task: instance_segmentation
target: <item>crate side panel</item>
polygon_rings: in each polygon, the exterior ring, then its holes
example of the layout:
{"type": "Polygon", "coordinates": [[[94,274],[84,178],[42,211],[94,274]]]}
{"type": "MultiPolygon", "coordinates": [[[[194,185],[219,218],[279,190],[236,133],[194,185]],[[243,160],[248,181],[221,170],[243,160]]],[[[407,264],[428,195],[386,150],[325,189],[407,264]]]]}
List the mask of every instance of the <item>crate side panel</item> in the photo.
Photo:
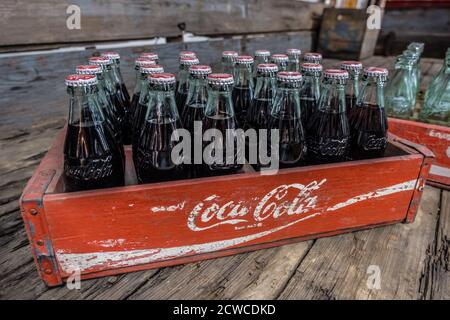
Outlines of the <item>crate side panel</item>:
{"type": "Polygon", "coordinates": [[[54,195],[46,197],[45,204],[50,232],[57,259],[63,274],[78,269],[83,273],[96,272],[109,269],[126,267],[282,240],[291,238],[308,236],[343,229],[357,228],[405,219],[417,180],[422,161],[421,157],[411,156],[396,160],[344,166],[337,169],[329,166],[308,171],[295,171],[282,172],[275,176],[244,176],[238,180],[223,179],[188,185],[175,185],[165,188],[149,188],[145,186],[131,191],[87,193],[81,197],[58,196],[54,195]]]}

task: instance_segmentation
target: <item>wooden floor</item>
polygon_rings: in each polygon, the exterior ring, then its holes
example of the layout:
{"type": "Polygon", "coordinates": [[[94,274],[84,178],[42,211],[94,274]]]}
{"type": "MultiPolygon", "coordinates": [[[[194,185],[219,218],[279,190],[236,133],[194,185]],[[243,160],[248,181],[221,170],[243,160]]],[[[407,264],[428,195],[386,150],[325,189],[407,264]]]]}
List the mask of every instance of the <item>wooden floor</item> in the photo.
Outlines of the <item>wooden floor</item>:
{"type": "MultiPolygon", "coordinates": [[[[51,57],[33,56],[0,59],[0,171],[0,299],[248,299],[450,299],[450,192],[427,186],[424,191],[418,215],[413,224],[401,224],[299,243],[181,266],[171,267],[91,280],[83,281],[80,290],[70,290],[65,287],[48,289],[37,275],[19,211],[18,200],[27,181],[50,145],[57,131],[63,126],[67,111],[67,99],[62,79],[69,69],[85,60],[86,56],[79,53],[63,53],[51,57]],[[379,289],[366,285],[378,270],[381,278],[379,289]]],[[[439,69],[441,62],[437,60],[422,59],[423,87],[439,69]]],[[[374,57],[363,62],[367,66],[386,66],[392,69],[393,58],[374,57]]],[[[127,83],[133,84],[133,73],[130,63],[124,65],[123,70],[127,83]]],[[[337,61],[326,59],[325,66],[336,65],[337,61]]]]}

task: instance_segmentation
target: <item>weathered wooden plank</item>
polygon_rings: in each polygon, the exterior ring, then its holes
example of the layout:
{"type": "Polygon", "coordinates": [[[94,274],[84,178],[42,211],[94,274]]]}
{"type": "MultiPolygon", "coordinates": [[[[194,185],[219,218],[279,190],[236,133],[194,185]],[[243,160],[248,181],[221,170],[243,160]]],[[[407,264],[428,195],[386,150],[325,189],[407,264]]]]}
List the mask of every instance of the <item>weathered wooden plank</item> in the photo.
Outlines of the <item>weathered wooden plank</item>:
{"type": "Polygon", "coordinates": [[[193,0],[180,0],[176,1],[158,0],[149,1],[139,0],[128,1],[118,0],[105,2],[100,0],[86,2],[81,0],[66,1],[52,0],[41,1],[5,0],[0,3],[1,18],[0,23],[1,30],[0,41],[1,46],[13,45],[78,42],[132,39],[146,39],[159,36],[168,37],[180,36],[183,29],[198,35],[239,34],[305,30],[312,30],[314,26],[314,17],[321,14],[324,4],[285,0],[261,0],[249,1],[239,0],[215,1],[193,0]],[[66,27],[66,21],[69,16],[66,12],[69,5],[78,5],[81,11],[81,28],[70,30],[66,27]]]}
{"type": "Polygon", "coordinates": [[[416,299],[421,297],[421,274],[425,268],[429,249],[435,238],[435,229],[439,215],[439,208],[440,190],[430,187],[425,187],[419,212],[414,223],[410,224],[403,224],[344,235],[336,237],[317,240],[280,296],[279,299],[416,299]],[[372,284],[370,276],[378,269],[381,277],[380,289],[371,289],[367,286],[368,281],[372,284]]]}

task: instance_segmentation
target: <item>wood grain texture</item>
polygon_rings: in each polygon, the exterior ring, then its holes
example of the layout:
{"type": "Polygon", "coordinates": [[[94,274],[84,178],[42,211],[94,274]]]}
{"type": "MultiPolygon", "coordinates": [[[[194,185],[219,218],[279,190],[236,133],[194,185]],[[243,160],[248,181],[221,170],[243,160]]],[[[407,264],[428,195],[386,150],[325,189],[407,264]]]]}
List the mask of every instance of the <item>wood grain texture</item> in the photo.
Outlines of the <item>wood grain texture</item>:
{"type": "Polygon", "coordinates": [[[0,27],[2,31],[0,38],[0,46],[52,43],[61,43],[95,41],[135,39],[146,39],[159,36],[166,37],[181,36],[182,29],[200,35],[211,35],[260,33],[286,31],[311,30],[314,28],[314,17],[321,14],[324,5],[298,1],[282,0],[229,0],[225,1],[185,0],[170,1],[166,0],[138,0],[126,1],[122,0],[106,1],[99,0],[91,1],[75,0],[71,1],[49,0],[42,1],[32,0],[5,0],[0,3],[0,27]],[[81,29],[69,30],[66,26],[66,10],[69,5],[78,5],[81,10],[81,29]]]}

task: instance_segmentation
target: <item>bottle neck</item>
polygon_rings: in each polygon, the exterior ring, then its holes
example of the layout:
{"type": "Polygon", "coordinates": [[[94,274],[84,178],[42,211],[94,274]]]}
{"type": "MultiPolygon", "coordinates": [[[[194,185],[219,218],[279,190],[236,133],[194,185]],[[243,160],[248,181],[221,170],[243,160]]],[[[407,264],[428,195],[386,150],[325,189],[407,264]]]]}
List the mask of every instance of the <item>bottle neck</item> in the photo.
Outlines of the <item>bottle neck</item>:
{"type": "Polygon", "coordinates": [[[320,96],[320,74],[310,74],[306,73],[303,78],[304,82],[300,90],[300,95],[301,99],[318,101],[320,96]]]}
{"type": "Polygon", "coordinates": [[[72,126],[87,127],[102,123],[104,120],[104,116],[101,110],[97,97],[98,89],[96,85],[84,87],[68,87],[67,91],[70,97],[69,100],[69,113],[68,124],[72,126]]]}
{"type": "Polygon", "coordinates": [[[107,92],[109,95],[113,95],[116,94],[117,90],[117,87],[113,79],[113,74],[111,65],[105,65],[103,66],[102,66],[104,81],[105,88],[107,92]]]}
{"type": "Polygon", "coordinates": [[[299,90],[298,86],[290,84],[279,83],[277,89],[275,99],[274,97],[273,107],[271,111],[271,116],[275,118],[292,119],[300,119],[301,117],[300,105],[299,94],[299,90]]]}
{"type": "Polygon", "coordinates": [[[191,75],[188,86],[188,92],[187,105],[200,105],[205,106],[207,102],[207,84],[206,80],[207,76],[205,75],[191,75]]]}
{"type": "Polygon", "coordinates": [[[252,68],[252,64],[235,64],[234,71],[234,80],[235,82],[234,87],[245,88],[253,88],[254,84],[253,81],[252,68]]]}
{"type": "Polygon", "coordinates": [[[318,110],[323,112],[336,113],[346,113],[345,102],[345,90],[346,80],[334,80],[325,78],[322,83],[320,100],[319,101],[318,110]]]}
{"type": "Polygon", "coordinates": [[[272,73],[268,74],[258,74],[256,82],[254,98],[258,100],[272,100],[273,97],[276,91],[276,82],[275,73],[272,73]]]}
{"type": "Polygon", "coordinates": [[[186,93],[186,95],[188,91],[188,87],[187,85],[189,77],[189,65],[186,65],[180,64],[178,75],[178,83],[177,92],[186,93]]]}
{"type": "Polygon", "coordinates": [[[359,93],[359,72],[352,71],[348,71],[349,73],[349,79],[345,87],[345,92],[346,96],[354,97],[358,97],[359,93]]]}
{"type": "Polygon", "coordinates": [[[115,59],[111,65],[111,76],[113,81],[116,85],[120,85],[124,82],[123,81],[120,70],[120,61],[117,59],[115,59]]]}
{"type": "Polygon", "coordinates": [[[232,85],[208,85],[208,96],[206,108],[205,112],[205,116],[211,118],[227,118],[234,117],[234,112],[232,100],[232,85]]]}
{"type": "Polygon", "coordinates": [[[357,103],[358,106],[368,105],[372,105],[377,106],[384,109],[385,103],[384,94],[385,80],[378,77],[370,77],[364,76],[362,82],[360,95],[358,96],[357,103]]]}
{"type": "Polygon", "coordinates": [[[175,100],[175,84],[149,84],[148,88],[148,92],[146,120],[154,123],[161,124],[170,123],[179,120],[179,116],[176,105],[175,100]]]}

